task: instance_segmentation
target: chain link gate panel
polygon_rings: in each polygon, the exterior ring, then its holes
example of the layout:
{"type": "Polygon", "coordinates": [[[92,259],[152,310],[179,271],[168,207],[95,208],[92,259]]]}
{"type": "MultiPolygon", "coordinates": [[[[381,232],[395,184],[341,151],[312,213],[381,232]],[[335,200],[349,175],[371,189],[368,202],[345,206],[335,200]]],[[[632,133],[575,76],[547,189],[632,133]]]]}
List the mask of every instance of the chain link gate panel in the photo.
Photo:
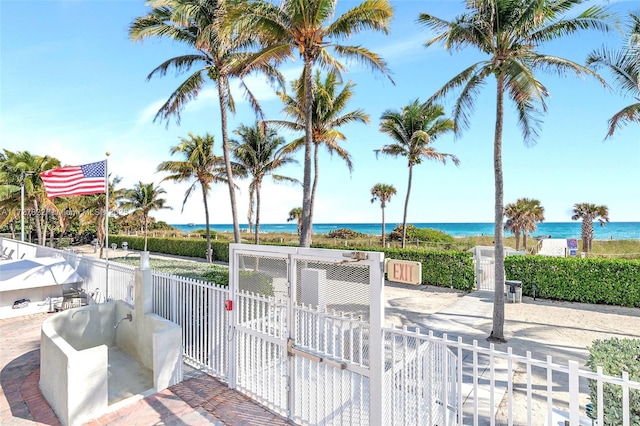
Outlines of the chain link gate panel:
{"type": "Polygon", "coordinates": [[[304,424],[341,425],[347,424],[366,425],[371,423],[369,409],[371,401],[370,388],[371,366],[370,362],[371,312],[371,269],[372,265],[367,262],[343,258],[343,254],[351,256],[353,252],[337,252],[338,258],[332,257],[319,260],[318,254],[306,256],[292,256],[294,276],[292,283],[294,320],[292,326],[293,335],[290,341],[294,382],[293,402],[291,406],[292,420],[304,424]]]}
{"type": "Polygon", "coordinates": [[[287,255],[252,252],[231,252],[235,266],[230,269],[230,277],[233,317],[235,325],[231,348],[234,385],[241,391],[280,415],[288,416],[288,407],[289,371],[287,349],[287,341],[289,334],[289,304],[288,259],[287,255]]]}
{"type": "Polygon", "coordinates": [[[382,417],[382,324],[384,312],[383,293],[382,254],[345,251],[288,247],[250,246],[231,244],[230,249],[230,286],[234,307],[234,329],[231,359],[236,360],[231,367],[230,384],[273,410],[301,424],[333,425],[344,424],[359,425],[378,424],[382,417]]]}

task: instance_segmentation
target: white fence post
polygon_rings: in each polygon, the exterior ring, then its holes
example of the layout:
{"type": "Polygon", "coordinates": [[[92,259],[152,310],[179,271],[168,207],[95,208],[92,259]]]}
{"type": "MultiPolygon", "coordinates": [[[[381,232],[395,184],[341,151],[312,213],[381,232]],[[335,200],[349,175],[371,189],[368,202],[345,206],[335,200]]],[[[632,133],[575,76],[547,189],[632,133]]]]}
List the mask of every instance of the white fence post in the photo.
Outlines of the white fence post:
{"type": "Polygon", "coordinates": [[[384,254],[379,252],[379,260],[380,264],[379,268],[371,267],[370,304],[370,348],[369,352],[370,360],[370,372],[371,374],[369,382],[370,388],[369,417],[374,425],[376,421],[382,421],[383,417],[383,401],[384,385],[383,381],[384,367],[384,356],[383,333],[384,309],[384,277],[383,273],[384,265],[384,254]]]}
{"type": "Polygon", "coordinates": [[[629,384],[629,373],[626,371],[622,371],[622,382],[623,380],[622,389],[622,399],[623,421],[623,425],[626,426],[630,425],[630,417],[629,384]]]}
{"type": "Polygon", "coordinates": [[[236,368],[237,358],[236,344],[237,346],[236,333],[237,316],[236,311],[238,308],[238,302],[236,297],[238,288],[238,273],[236,264],[237,260],[236,250],[241,248],[240,244],[234,243],[229,245],[229,276],[228,280],[229,298],[235,306],[232,306],[233,310],[228,312],[229,318],[228,374],[227,381],[229,389],[236,389],[236,378],[237,370],[236,368]]]}
{"type": "Polygon", "coordinates": [[[569,376],[568,380],[569,386],[569,407],[570,425],[579,425],[579,365],[577,361],[571,360],[568,362],[569,368],[569,376]]]}

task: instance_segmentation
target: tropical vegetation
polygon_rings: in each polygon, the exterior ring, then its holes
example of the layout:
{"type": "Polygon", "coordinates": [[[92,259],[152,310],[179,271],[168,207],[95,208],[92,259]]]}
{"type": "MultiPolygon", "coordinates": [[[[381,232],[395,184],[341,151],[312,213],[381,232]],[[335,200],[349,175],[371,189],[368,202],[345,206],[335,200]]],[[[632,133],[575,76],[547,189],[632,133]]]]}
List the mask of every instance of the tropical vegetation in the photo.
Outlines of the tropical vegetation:
{"type": "Polygon", "coordinates": [[[630,123],[640,123],[640,12],[629,13],[629,20],[627,30],[627,39],[619,50],[612,50],[605,47],[595,50],[589,55],[586,62],[595,69],[603,67],[609,69],[613,76],[616,85],[624,95],[629,95],[636,101],[617,112],[608,121],[609,127],[606,138],[610,137],[623,126],[630,123]]]}
{"type": "Polygon", "coordinates": [[[33,220],[33,226],[36,232],[38,244],[45,245],[47,240],[47,226],[51,220],[51,227],[56,219],[62,224],[60,212],[55,203],[47,197],[42,181],[39,174],[47,170],[60,166],[60,161],[54,157],[34,155],[26,151],[11,151],[4,149],[0,162],[0,195],[3,202],[2,216],[0,220],[0,226],[11,223],[20,216],[21,221],[24,214],[29,221],[33,220]],[[24,211],[21,207],[24,202],[24,211]],[[24,190],[24,197],[21,195],[24,190]]]}
{"type": "Polygon", "coordinates": [[[253,207],[255,199],[255,229],[254,240],[255,244],[259,244],[261,201],[261,188],[265,177],[270,176],[274,182],[281,182],[300,183],[297,179],[277,173],[279,169],[289,164],[297,162],[291,155],[292,145],[287,143],[283,137],[278,136],[277,131],[267,126],[257,123],[252,126],[240,126],[233,132],[239,136],[241,140],[231,140],[231,146],[232,154],[239,166],[243,170],[243,174],[252,176],[249,186],[249,199],[248,218],[249,232],[252,228],[253,207]]]}
{"type": "Polygon", "coordinates": [[[157,186],[153,183],[144,183],[140,181],[132,188],[126,191],[123,195],[123,200],[120,206],[125,210],[130,210],[136,212],[140,212],[143,218],[144,230],[144,246],[143,250],[147,252],[147,242],[149,218],[149,212],[164,209],[170,209],[171,207],[165,205],[166,200],[160,196],[167,192],[162,188],[157,186]]]}
{"type": "Polygon", "coordinates": [[[381,231],[382,233],[381,241],[383,248],[386,244],[385,237],[386,237],[385,222],[385,209],[388,202],[390,202],[391,197],[397,193],[396,189],[393,185],[387,184],[377,183],[372,187],[371,192],[371,204],[378,200],[380,201],[380,205],[382,213],[381,231]]]}
{"type": "Polygon", "coordinates": [[[174,70],[179,73],[195,70],[170,96],[155,116],[164,120],[174,117],[180,123],[180,114],[188,102],[196,98],[207,80],[212,81],[218,89],[223,155],[229,191],[235,241],[240,243],[240,237],[233,172],[227,127],[227,111],[235,113],[235,105],[230,85],[230,79],[240,78],[242,88],[256,111],[261,112],[257,99],[244,83],[241,77],[253,71],[265,73],[269,78],[277,80],[282,84],[281,77],[269,62],[245,61],[251,55],[246,49],[253,45],[253,33],[244,31],[225,32],[220,29],[222,25],[232,19],[226,16],[228,1],[179,0],[168,0],[152,4],[152,9],[147,15],[134,19],[129,28],[130,38],[136,42],[152,37],[166,37],[187,46],[194,52],[166,60],[152,71],[147,78],[166,75],[169,70],[174,70]]]}
{"type": "Polygon", "coordinates": [[[573,220],[582,220],[581,233],[583,252],[587,253],[591,250],[594,233],[593,226],[593,222],[597,220],[601,226],[605,226],[606,223],[609,222],[608,211],[608,207],[604,205],[598,205],[591,203],[578,203],[573,206],[573,214],[571,218],[573,220]]]}
{"type": "MultiPolygon", "coordinates": [[[[427,46],[442,44],[445,49],[453,51],[470,47],[482,54],[484,58],[468,66],[446,83],[430,97],[429,102],[433,102],[460,90],[454,105],[452,117],[458,133],[468,127],[478,93],[495,76],[496,114],[493,149],[495,197],[494,203],[495,283],[505,282],[503,221],[504,213],[504,185],[502,153],[504,118],[504,102],[505,96],[515,104],[518,123],[525,143],[534,143],[540,123],[539,114],[547,110],[546,100],[550,95],[549,91],[536,76],[537,71],[552,71],[560,75],[572,74],[594,76],[604,84],[604,80],[587,67],[567,59],[547,54],[539,50],[543,45],[588,30],[608,30],[609,15],[600,6],[582,7],[586,0],[535,1],[525,0],[502,0],[486,1],[466,1],[466,11],[452,20],[439,18],[429,13],[420,14],[418,21],[436,34],[426,42],[427,46]],[[573,18],[567,15],[575,12],[573,18]]],[[[504,330],[504,293],[501,285],[495,285],[495,292],[492,329],[488,340],[505,343],[504,330]]]]}
{"type": "MultiPolygon", "coordinates": [[[[313,157],[313,177],[311,187],[310,216],[309,223],[312,231],[313,216],[316,194],[319,178],[319,155],[320,147],[324,146],[330,154],[337,154],[346,164],[349,171],[353,171],[353,164],[349,152],[339,144],[345,141],[347,137],[337,128],[352,123],[369,124],[369,117],[363,110],[359,109],[345,113],[342,112],[353,95],[354,84],[348,81],[338,94],[336,90],[340,84],[337,75],[333,72],[329,72],[323,82],[320,72],[317,70],[313,84],[312,129],[313,157]]],[[[283,92],[278,93],[285,106],[283,112],[294,121],[280,120],[269,120],[268,122],[296,131],[305,131],[305,100],[304,79],[299,79],[292,82],[291,86],[296,96],[290,96],[283,92]]],[[[292,151],[304,147],[305,137],[294,140],[291,144],[292,151]]]]}
{"type": "Polygon", "coordinates": [[[302,207],[297,207],[290,210],[288,215],[287,222],[291,221],[296,220],[297,224],[297,230],[298,236],[300,236],[302,231],[302,211],[303,213],[302,207]]]}
{"type": "Polygon", "coordinates": [[[315,0],[284,0],[278,4],[263,0],[248,2],[239,2],[239,6],[229,11],[227,23],[232,29],[232,34],[249,34],[264,43],[264,48],[244,62],[248,68],[267,63],[279,64],[297,53],[303,64],[302,78],[304,90],[304,161],[302,213],[300,243],[300,247],[309,247],[311,243],[312,222],[311,199],[311,179],[313,135],[313,71],[315,66],[340,76],[347,68],[334,55],[363,64],[375,71],[389,74],[386,62],[378,55],[359,45],[346,45],[339,42],[365,30],[388,32],[393,13],[389,0],[366,0],[348,10],[340,16],[335,16],[337,1],[315,0]]]}
{"type": "Polygon", "coordinates": [[[515,236],[516,250],[520,250],[520,237],[522,234],[523,250],[527,251],[527,233],[534,232],[537,228],[536,223],[544,221],[544,207],[542,207],[539,200],[527,198],[522,198],[513,203],[508,203],[505,207],[505,213],[506,221],[504,226],[506,230],[511,231],[515,236]]]}
{"type": "Polygon", "coordinates": [[[454,122],[444,117],[444,109],[441,105],[429,104],[421,104],[417,99],[410,104],[403,107],[401,111],[387,110],[383,112],[381,118],[380,131],[393,139],[394,143],[383,146],[375,152],[398,157],[405,157],[408,165],[408,182],[404,205],[403,222],[402,246],[404,249],[406,242],[406,231],[408,207],[411,190],[414,166],[421,164],[424,159],[438,161],[444,164],[450,159],[457,167],[461,161],[453,154],[439,152],[431,145],[440,136],[454,130],[454,122]]]}
{"type": "Polygon", "coordinates": [[[157,170],[169,173],[162,181],[183,182],[191,182],[185,193],[182,205],[182,212],[189,198],[198,185],[201,189],[205,218],[205,229],[207,244],[207,260],[211,263],[211,237],[208,198],[212,184],[227,182],[226,166],[223,158],[214,155],[214,137],[209,134],[198,136],[189,133],[188,138],[182,138],[180,144],[170,148],[170,155],[179,154],[185,159],[176,161],[165,161],[158,165],[157,170]]]}

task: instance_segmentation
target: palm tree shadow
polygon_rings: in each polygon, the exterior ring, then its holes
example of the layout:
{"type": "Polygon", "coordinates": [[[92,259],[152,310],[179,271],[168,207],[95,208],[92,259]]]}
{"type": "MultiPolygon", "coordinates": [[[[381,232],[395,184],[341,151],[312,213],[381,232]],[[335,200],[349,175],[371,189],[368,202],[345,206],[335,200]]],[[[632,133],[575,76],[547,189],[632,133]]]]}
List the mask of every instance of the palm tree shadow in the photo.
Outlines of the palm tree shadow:
{"type": "Polygon", "coordinates": [[[40,349],[35,349],[18,357],[6,364],[0,372],[0,386],[7,401],[13,417],[32,420],[29,409],[24,399],[22,392],[22,387],[25,380],[35,371],[40,367],[40,349]]]}

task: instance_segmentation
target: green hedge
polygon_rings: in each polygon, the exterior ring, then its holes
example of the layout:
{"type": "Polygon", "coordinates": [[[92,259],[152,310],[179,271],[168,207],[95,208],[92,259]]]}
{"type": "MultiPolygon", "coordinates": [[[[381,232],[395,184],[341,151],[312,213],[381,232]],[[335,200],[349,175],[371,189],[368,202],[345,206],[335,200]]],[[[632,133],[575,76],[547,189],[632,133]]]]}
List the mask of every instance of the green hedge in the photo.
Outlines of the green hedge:
{"type": "MultiPolygon", "coordinates": [[[[149,237],[147,243],[147,249],[151,252],[161,253],[187,257],[206,258],[206,239],[166,238],[155,238],[149,237]]],[[[127,242],[129,249],[140,251],[144,249],[144,237],[115,235],[109,235],[109,244],[116,243],[120,247],[123,242],[127,242]]],[[[212,255],[212,260],[227,262],[229,261],[229,242],[211,241],[212,255]]]]}
{"type": "Polygon", "coordinates": [[[595,304],[604,304],[633,307],[640,307],[640,261],[623,259],[560,258],[539,256],[510,256],[505,258],[505,270],[507,279],[523,281],[523,294],[533,296],[532,288],[536,285],[536,297],[595,304]]]}
{"type": "MultiPolygon", "coordinates": [[[[590,354],[586,365],[595,372],[598,366],[602,366],[604,374],[621,378],[623,371],[629,372],[629,380],[640,381],[640,339],[626,339],[613,338],[604,340],[595,340],[589,350],[590,354]]],[[[618,385],[606,383],[603,386],[603,417],[605,426],[617,426],[623,424],[622,395],[622,388],[618,385]]],[[[629,412],[631,425],[640,425],[640,391],[632,389],[629,392],[629,412]]],[[[597,405],[597,382],[589,379],[589,385],[591,393],[591,400],[596,412],[600,409],[597,405]]]]}
{"type": "MultiPolygon", "coordinates": [[[[344,250],[383,252],[386,259],[408,260],[421,262],[422,266],[422,284],[426,284],[443,287],[450,287],[465,291],[473,291],[475,288],[475,277],[473,265],[473,256],[471,252],[454,250],[408,249],[395,248],[349,247],[345,247],[344,250]]],[[[336,249],[336,247],[327,245],[313,245],[313,247],[332,249],[336,249]]]]}
{"type": "MultiPolygon", "coordinates": [[[[386,258],[393,259],[418,261],[422,263],[422,283],[436,286],[449,287],[465,291],[472,291],[475,287],[472,253],[465,251],[452,251],[420,249],[379,248],[365,247],[349,247],[344,250],[367,251],[380,251],[384,253],[386,258]]],[[[148,251],[183,256],[204,258],[206,251],[206,240],[197,239],[160,238],[148,238],[148,251]]],[[[119,247],[123,241],[128,242],[129,249],[142,250],[144,246],[144,238],[140,237],[113,235],[109,237],[110,243],[116,243],[119,247]]],[[[229,243],[212,241],[213,260],[229,262],[229,243]]],[[[337,249],[333,246],[323,245],[313,245],[313,247],[320,248],[337,249]]],[[[269,245],[283,245],[274,243],[269,245]]]]}
{"type": "Polygon", "coordinates": [[[464,251],[441,250],[402,249],[395,248],[386,248],[381,251],[385,253],[385,258],[392,259],[417,261],[422,263],[422,283],[436,286],[449,287],[466,291],[473,291],[475,287],[475,280],[472,253],[464,251]]]}

